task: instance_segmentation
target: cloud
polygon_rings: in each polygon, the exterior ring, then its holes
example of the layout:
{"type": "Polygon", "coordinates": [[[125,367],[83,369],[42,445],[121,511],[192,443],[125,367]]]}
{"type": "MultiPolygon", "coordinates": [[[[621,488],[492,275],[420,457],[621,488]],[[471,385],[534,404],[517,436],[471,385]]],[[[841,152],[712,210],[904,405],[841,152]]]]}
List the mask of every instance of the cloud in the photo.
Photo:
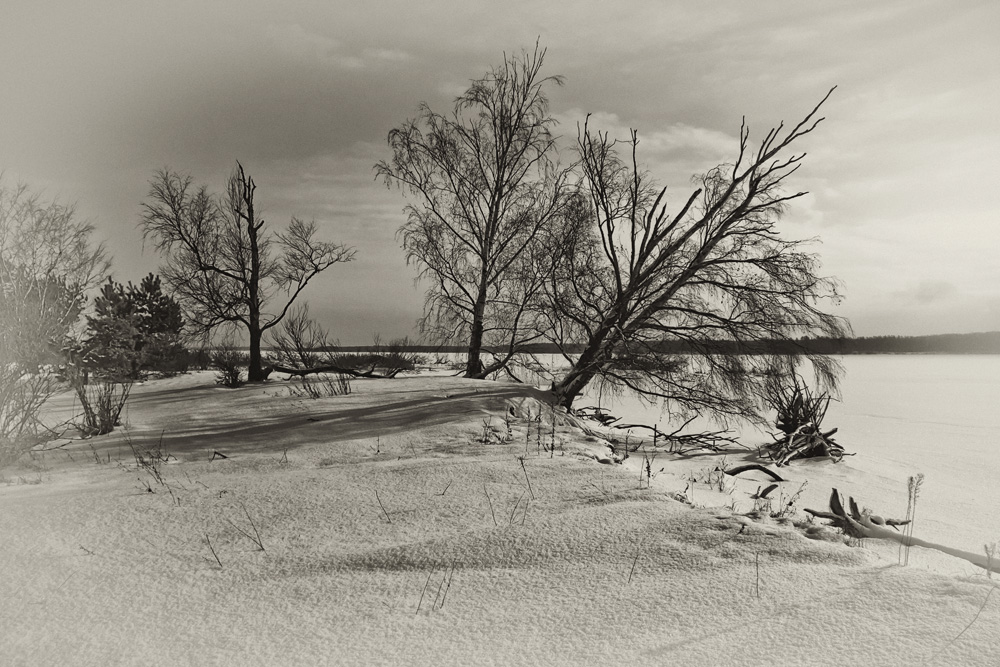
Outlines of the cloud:
{"type": "MultiPolygon", "coordinates": [[[[658,127],[638,127],[630,120],[624,120],[616,113],[601,111],[591,113],[588,120],[586,113],[577,108],[556,115],[563,133],[575,135],[577,124],[581,127],[586,119],[591,132],[607,132],[609,138],[627,142],[631,139],[631,129],[636,129],[638,138],[637,157],[640,164],[650,171],[655,182],[673,187],[682,187],[688,184],[692,176],[702,173],[715,166],[734,159],[737,153],[739,143],[737,138],[724,132],[681,122],[674,122],[658,127]]],[[[620,147],[621,152],[629,150],[626,145],[620,147]]]]}
{"type": "Polygon", "coordinates": [[[902,295],[922,305],[937,303],[953,298],[958,291],[955,285],[950,282],[942,280],[922,280],[907,293],[902,295]]]}
{"type": "Polygon", "coordinates": [[[395,63],[405,62],[412,59],[411,55],[401,50],[382,48],[364,48],[355,53],[340,40],[309,30],[298,24],[270,24],[265,29],[266,40],[274,50],[300,62],[318,64],[322,66],[346,70],[358,70],[376,62],[395,63]]]}

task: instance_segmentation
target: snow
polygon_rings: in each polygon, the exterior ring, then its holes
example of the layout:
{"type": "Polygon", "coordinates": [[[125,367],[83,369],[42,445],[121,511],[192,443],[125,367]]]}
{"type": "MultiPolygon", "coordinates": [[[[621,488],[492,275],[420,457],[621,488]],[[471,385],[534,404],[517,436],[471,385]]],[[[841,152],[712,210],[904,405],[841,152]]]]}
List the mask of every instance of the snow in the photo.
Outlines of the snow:
{"type": "MultiPolygon", "coordinates": [[[[137,385],[127,412],[128,431],[67,445],[0,472],[0,662],[13,665],[593,665],[642,664],[713,665],[1000,665],[1000,596],[982,570],[940,553],[913,550],[910,567],[898,566],[897,545],[874,540],[850,547],[828,530],[813,540],[789,521],[739,515],[761,482],[736,480],[725,494],[688,480],[718,465],[719,457],[656,457],[651,488],[639,488],[639,459],[635,453],[622,465],[601,465],[592,457],[606,451],[599,440],[560,422],[552,455],[539,448],[552,436],[543,394],[522,386],[429,375],[354,382],[352,395],[314,400],[290,396],[284,381],[229,390],[216,387],[209,372],[137,385]],[[140,452],[158,444],[171,460],[156,465],[165,485],[137,466],[125,435],[140,452]],[[482,444],[483,427],[503,434],[512,407],[512,442],[482,444]],[[522,419],[529,409],[544,416],[541,437],[522,419]],[[674,499],[687,488],[695,506],[674,499]]],[[[878,471],[859,454],[848,467],[817,462],[789,466],[790,492],[808,478],[809,508],[819,504],[834,482],[867,501],[890,495],[877,489],[878,471]]],[[[889,516],[905,513],[905,481],[892,469],[894,507],[871,506],[889,516]]],[[[914,531],[917,536],[945,543],[930,519],[914,531]]],[[[53,417],[72,413],[72,398],[64,395],[52,407],[53,417]]],[[[976,517],[962,518],[961,534],[974,529],[976,517]]]]}

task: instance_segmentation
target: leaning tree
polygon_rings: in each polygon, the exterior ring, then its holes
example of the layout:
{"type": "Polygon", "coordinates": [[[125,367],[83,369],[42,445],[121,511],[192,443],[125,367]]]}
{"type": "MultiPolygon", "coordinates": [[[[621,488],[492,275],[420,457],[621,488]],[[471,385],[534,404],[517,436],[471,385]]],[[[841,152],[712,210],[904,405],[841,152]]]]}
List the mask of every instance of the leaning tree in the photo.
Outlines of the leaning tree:
{"type": "Polygon", "coordinates": [[[144,232],[166,256],[162,274],[173,294],[184,307],[187,321],[203,333],[223,326],[242,327],[247,331],[250,349],[249,382],[263,381],[268,373],[262,366],[261,343],[264,334],[282,321],[296,299],[314,277],[334,264],[353,260],[354,250],[341,244],[320,241],[315,238],[316,225],[293,218],[285,232],[270,232],[255,208],[256,183],[238,163],[231,177],[224,197],[212,196],[204,186],[193,190],[191,178],[168,170],[158,171],[151,184],[141,223],[144,232]],[[271,314],[265,311],[266,304],[279,293],[285,293],[284,303],[271,314]]]}
{"type": "MultiPolygon", "coordinates": [[[[655,188],[636,164],[637,134],[624,144],[632,153],[625,159],[618,152],[618,142],[584,124],[577,134],[582,173],[581,189],[589,201],[589,211],[569,228],[559,247],[562,265],[549,282],[548,297],[552,308],[550,336],[561,348],[571,367],[551,385],[555,401],[568,408],[595,377],[682,412],[761,420],[764,383],[794,367],[773,355],[769,341],[792,341],[804,335],[844,336],[850,324],[819,309],[821,300],[839,300],[837,281],[818,276],[818,259],[798,241],[780,237],[776,224],[788,203],[806,193],[783,191],[786,180],[799,168],[805,153],[789,153],[789,147],[824,120],[816,115],[832,90],[790,131],[781,125],[770,130],[756,149],[752,148],[744,119],[735,162],[718,166],[695,180],[700,185],[669,215],[666,188],[655,188]]],[[[838,368],[834,361],[799,347],[791,352],[810,357],[819,380],[835,385],[838,368]]]]}
{"type": "Polygon", "coordinates": [[[389,185],[396,184],[414,199],[406,208],[408,219],[399,231],[408,260],[416,262],[429,285],[421,329],[440,340],[464,340],[468,346],[466,377],[484,377],[502,367],[523,344],[539,337],[528,308],[540,286],[524,258],[562,207],[567,171],[558,169],[551,126],[555,125],[544,89],[547,84],[562,85],[561,77],[540,75],[546,51],[537,45],[533,52],[508,57],[458,97],[450,115],[436,113],[423,103],[418,119],[408,121],[387,136],[393,157],[376,165],[376,173],[389,185]],[[482,359],[484,346],[502,346],[507,353],[486,366],[482,359]]]}

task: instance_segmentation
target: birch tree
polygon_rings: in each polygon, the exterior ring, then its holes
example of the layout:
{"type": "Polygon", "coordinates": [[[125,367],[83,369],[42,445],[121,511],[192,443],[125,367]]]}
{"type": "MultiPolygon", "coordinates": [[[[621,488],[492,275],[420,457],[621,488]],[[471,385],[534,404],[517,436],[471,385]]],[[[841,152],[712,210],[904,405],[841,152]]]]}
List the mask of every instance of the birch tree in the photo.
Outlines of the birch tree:
{"type": "MultiPolygon", "coordinates": [[[[783,239],[776,226],[788,204],[806,192],[785,190],[786,182],[799,168],[806,154],[790,152],[793,143],[814,130],[824,120],[817,114],[832,90],[803,119],[787,130],[782,124],[770,130],[756,148],[751,147],[746,121],[741,126],[735,161],[717,167],[698,177],[694,191],[671,204],[666,188],[658,188],[637,165],[638,135],[633,131],[628,141],[618,142],[584,123],[578,133],[582,191],[589,202],[588,216],[562,239],[560,270],[554,273],[547,290],[551,308],[550,338],[562,348],[571,368],[551,384],[555,401],[568,408],[591,382],[598,379],[683,412],[761,420],[763,387],[768,378],[793,372],[789,359],[768,353],[767,340],[793,341],[805,335],[839,337],[849,333],[849,323],[820,309],[821,302],[836,303],[840,297],[837,280],[818,276],[819,258],[804,247],[805,241],[783,239]]],[[[809,357],[819,380],[829,386],[836,384],[838,368],[833,359],[800,348],[798,358],[809,357]]]]}
{"type": "Polygon", "coordinates": [[[550,115],[545,86],[562,84],[562,77],[541,75],[546,50],[536,46],[533,52],[507,57],[457,99],[451,114],[440,114],[421,104],[418,117],[389,132],[388,141],[393,157],[376,165],[376,172],[388,186],[397,185],[412,199],[405,209],[408,219],[399,231],[408,260],[416,263],[429,284],[421,331],[442,341],[464,340],[468,347],[466,377],[484,377],[498,369],[523,345],[540,337],[528,307],[539,286],[524,259],[561,208],[567,173],[557,166],[555,140],[551,132],[556,120],[550,115]],[[482,357],[486,345],[502,347],[507,353],[485,365],[482,357]]]}

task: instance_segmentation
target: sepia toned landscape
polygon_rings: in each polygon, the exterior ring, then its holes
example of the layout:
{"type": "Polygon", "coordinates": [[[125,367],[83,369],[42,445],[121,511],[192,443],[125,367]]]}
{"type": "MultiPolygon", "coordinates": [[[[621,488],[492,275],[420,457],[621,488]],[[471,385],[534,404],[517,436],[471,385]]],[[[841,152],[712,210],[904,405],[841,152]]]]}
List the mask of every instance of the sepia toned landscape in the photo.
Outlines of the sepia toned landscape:
{"type": "Polygon", "coordinates": [[[0,305],[0,663],[15,665],[1000,665],[1000,441],[1000,282],[993,189],[1000,138],[994,113],[997,9],[988,3],[699,4],[688,2],[481,7],[439,2],[352,7],[294,2],[192,5],[14,2],[0,28],[0,86],[0,305]]]}

